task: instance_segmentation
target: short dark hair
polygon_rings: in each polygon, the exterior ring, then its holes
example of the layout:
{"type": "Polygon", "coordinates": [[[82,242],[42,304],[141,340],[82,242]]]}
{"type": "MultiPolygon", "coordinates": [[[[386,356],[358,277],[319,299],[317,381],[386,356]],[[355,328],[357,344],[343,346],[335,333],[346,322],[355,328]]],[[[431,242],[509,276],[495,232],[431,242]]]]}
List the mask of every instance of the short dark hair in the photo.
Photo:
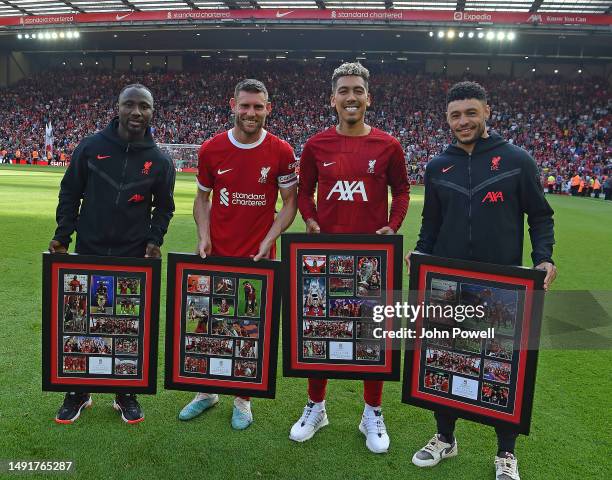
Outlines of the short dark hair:
{"type": "Polygon", "coordinates": [[[144,85],[139,83],[133,83],[135,84],[130,84],[123,87],[119,94],[119,99],[127,89],[141,89],[147,91],[150,95],[153,100],[153,95],[150,89],[144,85]]]}
{"type": "Polygon", "coordinates": [[[447,91],[447,104],[456,100],[475,99],[485,102],[487,102],[487,97],[486,90],[478,83],[470,81],[464,81],[455,84],[447,91]]]}
{"type": "Polygon", "coordinates": [[[260,81],[255,79],[244,79],[237,84],[234,91],[234,98],[238,97],[239,92],[243,91],[251,93],[263,93],[267,102],[269,95],[267,89],[264,84],[260,81]]]}

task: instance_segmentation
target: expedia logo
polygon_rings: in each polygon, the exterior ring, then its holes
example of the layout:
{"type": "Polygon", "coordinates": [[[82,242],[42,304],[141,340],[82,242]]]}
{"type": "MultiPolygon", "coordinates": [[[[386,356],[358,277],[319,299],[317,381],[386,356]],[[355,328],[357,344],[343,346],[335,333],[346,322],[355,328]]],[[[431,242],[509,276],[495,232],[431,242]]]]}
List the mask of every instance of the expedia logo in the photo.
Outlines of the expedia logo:
{"type": "Polygon", "coordinates": [[[465,12],[455,12],[453,17],[454,21],[477,22],[491,22],[492,18],[490,14],[484,13],[472,14],[465,12]]]}
{"type": "Polygon", "coordinates": [[[362,202],[367,202],[368,199],[364,183],[363,181],[346,181],[338,180],[325,199],[329,200],[336,194],[338,194],[336,200],[343,201],[356,201],[355,196],[360,194],[362,202]]]}
{"type": "Polygon", "coordinates": [[[225,206],[228,207],[229,205],[229,193],[227,189],[228,188],[222,188],[219,193],[219,196],[220,204],[225,206]]]}

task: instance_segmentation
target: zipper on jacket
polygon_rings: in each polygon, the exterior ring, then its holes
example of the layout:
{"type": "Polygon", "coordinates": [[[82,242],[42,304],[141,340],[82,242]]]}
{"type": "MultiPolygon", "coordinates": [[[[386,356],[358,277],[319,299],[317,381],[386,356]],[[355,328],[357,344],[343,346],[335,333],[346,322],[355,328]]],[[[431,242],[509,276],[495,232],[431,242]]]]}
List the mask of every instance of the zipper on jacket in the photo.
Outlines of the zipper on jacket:
{"type": "Polygon", "coordinates": [[[468,210],[468,240],[469,256],[471,260],[473,254],[472,249],[472,189],[471,166],[472,154],[468,152],[468,186],[469,196],[468,201],[469,205],[468,210]]]}
{"type": "MultiPolygon", "coordinates": [[[[125,178],[126,171],[127,167],[129,150],[130,144],[128,143],[125,151],[126,155],[124,161],[121,179],[118,190],[115,202],[115,210],[119,206],[119,202],[122,189],[125,178]]],[[[110,237],[112,242],[114,234],[114,229],[115,224],[113,221],[113,227],[111,228],[111,232],[110,237]]],[[[112,255],[111,254],[112,249],[109,247],[108,251],[108,255],[112,255]]]]}

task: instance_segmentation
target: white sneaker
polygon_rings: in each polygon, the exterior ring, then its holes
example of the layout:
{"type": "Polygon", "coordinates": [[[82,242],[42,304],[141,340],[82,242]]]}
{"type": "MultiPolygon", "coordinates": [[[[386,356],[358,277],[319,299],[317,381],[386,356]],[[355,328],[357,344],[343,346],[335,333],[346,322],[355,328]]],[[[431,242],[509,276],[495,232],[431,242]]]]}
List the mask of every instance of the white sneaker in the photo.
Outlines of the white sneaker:
{"type": "Polygon", "coordinates": [[[440,435],[436,434],[430,441],[430,442],[421,449],[415,453],[412,459],[413,464],[420,467],[429,467],[437,465],[442,459],[456,456],[458,454],[457,441],[455,439],[452,445],[444,442],[440,440],[440,435]]]}
{"type": "Polygon", "coordinates": [[[510,453],[506,453],[506,457],[500,457],[496,456],[495,458],[496,480],[520,480],[518,469],[517,460],[515,456],[510,453]]]}
{"type": "Polygon", "coordinates": [[[366,445],[369,450],[374,453],[386,453],[389,447],[390,441],[387,433],[383,415],[380,408],[376,409],[366,408],[363,414],[359,429],[366,437],[366,445]]]}
{"type": "Polygon", "coordinates": [[[312,438],[319,429],[329,424],[324,406],[319,408],[314,402],[308,401],[305,407],[302,415],[298,421],[292,426],[289,437],[292,440],[298,442],[304,442],[312,438]]]}

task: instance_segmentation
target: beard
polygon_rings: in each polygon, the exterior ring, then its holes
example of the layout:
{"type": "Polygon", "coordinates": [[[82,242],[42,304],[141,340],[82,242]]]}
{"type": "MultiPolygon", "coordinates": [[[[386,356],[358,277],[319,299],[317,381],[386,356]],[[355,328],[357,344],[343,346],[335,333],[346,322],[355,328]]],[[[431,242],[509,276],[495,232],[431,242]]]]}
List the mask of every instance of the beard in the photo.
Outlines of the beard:
{"type": "Polygon", "coordinates": [[[242,119],[237,116],[235,124],[238,128],[244,132],[250,134],[254,133],[258,131],[263,128],[265,124],[265,120],[257,119],[242,119]],[[247,126],[249,121],[253,121],[255,123],[251,126],[247,126]]]}
{"type": "Polygon", "coordinates": [[[484,124],[478,124],[475,131],[473,136],[467,139],[463,139],[463,141],[454,131],[453,133],[458,142],[464,145],[470,145],[474,143],[480,138],[481,138],[485,131],[485,127],[484,124]]]}

